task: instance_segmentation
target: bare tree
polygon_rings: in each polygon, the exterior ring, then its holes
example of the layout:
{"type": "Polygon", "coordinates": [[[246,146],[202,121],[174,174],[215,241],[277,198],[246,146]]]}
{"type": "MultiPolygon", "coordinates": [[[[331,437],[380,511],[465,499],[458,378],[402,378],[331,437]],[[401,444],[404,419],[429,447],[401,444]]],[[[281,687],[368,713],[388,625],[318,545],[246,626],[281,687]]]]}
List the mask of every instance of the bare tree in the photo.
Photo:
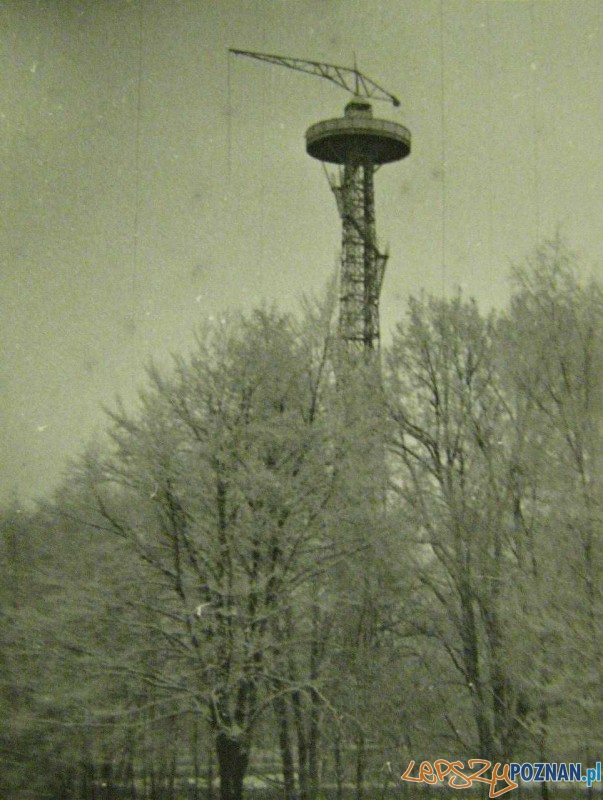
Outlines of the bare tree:
{"type": "Polygon", "coordinates": [[[549,751],[565,747],[572,758],[592,758],[602,742],[600,694],[603,626],[601,584],[602,545],[601,532],[603,444],[601,422],[603,415],[603,294],[597,282],[580,283],[575,272],[576,259],[559,238],[543,245],[514,275],[514,292],[508,317],[503,323],[500,334],[506,377],[518,401],[517,408],[524,420],[524,445],[517,471],[517,482],[523,484],[523,499],[516,502],[517,556],[525,578],[522,606],[531,622],[526,632],[533,644],[528,671],[537,691],[539,758],[546,759],[549,751]],[[578,740],[580,745],[567,747],[567,741],[578,740]]]}
{"type": "MultiPolygon", "coordinates": [[[[308,673],[293,666],[289,646],[301,632],[287,629],[300,610],[311,595],[317,577],[356,546],[335,533],[334,491],[338,478],[333,424],[329,412],[332,381],[327,362],[327,343],[317,350],[286,316],[261,310],[247,319],[226,323],[205,334],[191,359],[177,359],[174,378],[166,379],[152,368],[149,388],[142,394],[140,412],[132,417],[122,411],[112,414],[112,453],[89,455],[81,466],[78,479],[95,510],[94,521],[128,543],[148,580],[147,619],[163,647],[157,669],[146,676],[158,687],[187,698],[193,706],[204,710],[214,733],[223,800],[240,799],[255,726],[263,713],[283,696],[318,698],[316,686],[318,651],[308,673]]],[[[310,639],[315,647],[324,633],[310,639]]]]}
{"type": "Polygon", "coordinates": [[[388,386],[393,489],[403,502],[407,528],[414,544],[414,566],[420,595],[429,599],[415,608],[415,631],[441,644],[461,679],[461,690],[470,700],[480,753],[485,759],[508,758],[513,749],[516,726],[523,714],[521,692],[511,679],[505,607],[507,588],[512,581],[514,440],[509,428],[510,411],[497,374],[495,351],[495,320],[482,318],[473,302],[463,302],[460,296],[448,302],[442,300],[412,301],[407,325],[399,326],[388,361],[388,386]]]}

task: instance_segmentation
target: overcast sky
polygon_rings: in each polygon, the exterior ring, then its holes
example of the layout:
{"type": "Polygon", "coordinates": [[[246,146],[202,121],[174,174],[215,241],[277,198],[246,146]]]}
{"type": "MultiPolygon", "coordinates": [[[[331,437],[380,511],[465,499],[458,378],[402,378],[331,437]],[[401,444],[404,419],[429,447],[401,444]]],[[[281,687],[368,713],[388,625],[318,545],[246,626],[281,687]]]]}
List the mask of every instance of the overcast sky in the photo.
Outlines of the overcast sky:
{"type": "Polygon", "coordinates": [[[231,308],[248,308],[266,299],[291,309],[303,291],[321,292],[338,258],[341,223],[321,165],[304,154],[304,131],[314,122],[342,114],[347,94],[324,80],[227,54],[229,46],[352,65],[354,54],[361,70],[401,98],[401,108],[375,103],[375,114],[406,124],[413,134],[412,156],[380,170],[376,179],[378,237],[391,253],[382,293],[381,314],[385,335],[402,313],[408,296],[424,290],[440,294],[460,286],[485,308],[506,303],[508,270],[558,227],[580,255],[583,272],[603,275],[601,233],[603,194],[601,175],[603,4],[600,0],[160,0],[6,0],[0,3],[2,54],[1,100],[3,194],[0,215],[2,388],[0,497],[28,499],[52,490],[71,457],[105,424],[101,403],[111,404],[117,392],[129,400],[143,381],[143,364],[151,356],[163,364],[169,352],[189,350],[197,322],[231,308]]]}

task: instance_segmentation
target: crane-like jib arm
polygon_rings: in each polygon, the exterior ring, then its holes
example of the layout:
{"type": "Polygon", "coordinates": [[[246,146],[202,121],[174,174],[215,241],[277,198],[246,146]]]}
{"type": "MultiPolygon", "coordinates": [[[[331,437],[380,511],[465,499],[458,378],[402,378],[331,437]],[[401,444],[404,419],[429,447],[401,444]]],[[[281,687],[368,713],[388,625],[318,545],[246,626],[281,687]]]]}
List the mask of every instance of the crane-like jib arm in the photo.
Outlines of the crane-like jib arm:
{"type": "Polygon", "coordinates": [[[327,63],[263,53],[234,49],[230,48],[230,52],[234,54],[244,56],[279,65],[295,70],[327,79],[358,97],[363,97],[378,100],[390,101],[397,108],[400,104],[399,99],[381,87],[371,79],[364,75],[355,68],[344,67],[327,63]]]}

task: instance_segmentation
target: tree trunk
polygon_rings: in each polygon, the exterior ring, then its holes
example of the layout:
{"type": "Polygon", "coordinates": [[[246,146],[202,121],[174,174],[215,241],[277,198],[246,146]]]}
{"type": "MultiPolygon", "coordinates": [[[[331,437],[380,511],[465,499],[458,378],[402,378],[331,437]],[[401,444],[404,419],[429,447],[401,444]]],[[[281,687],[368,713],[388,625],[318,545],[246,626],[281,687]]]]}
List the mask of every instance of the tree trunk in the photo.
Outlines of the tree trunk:
{"type": "Polygon", "coordinates": [[[213,749],[209,748],[208,762],[207,785],[207,795],[206,793],[207,800],[214,800],[214,758],[213,749]]]}
{"type": "Polygon", "coordinates": [[[465,574],[461,576],[459,590],[461,609],[461,638],[463,645],[463,660],[465,675],[472,700],[472,704],[477,731],[481,758],[494,761],[494,744],[481,677],[479,653],[480,646],[474,610],[474,594],[465,574]]]}
{"type": "Polygon", "coordinates": [[[102,789],[103,789],[102,796],[108,800],[113,796],[113,764],[108,755],[102,763],[101,771],[102,789]]]}
{"type": "Polygon", "coordinates": [[[149,775],[150,792],[150,796],[151,800],[158,800],[158,793],[157,778],[155,768],[151,762],[148,773],[149,775]]]}
{"type": "Polygon", "coordinates": [[[177,761],[177,756],[176,739],[173,745],[171,756],[168,779],[167,783],[168,787],[168,796],[170,800],[175,800],[176,793],[177,761]]]}
{"type": "Polygon", "coordinates": [[[134,745],[130,744],[128,751],[127,760],[124,773],[126,786],[127,786],[127,795],[130,800],[137,800],[136,781],[134,765],[134,745]]]}
{"type": "Polygon", "coordinates": [[[249,761],[249,745],[244,737],[233,737],[220,730],[216,736],[216,749],[220,780],[220,800],[243,800],[243,784],[249,761]]]}
{"type": "Polygon", "coordinates": [[[318,693],[313,690],[311,692],[311,701],[309,727],[308,748],[308,764],[309,780],[310,800],[316,800],[320,790],[320,760],[319,745],[321,730],[321,714],[320,699],[318,693]]]}
{"type": "Polygon", "coordinates": [[[356,746],[356,800],[363,800],[364,794],[365,753],[365,743],[363,734],[361,733],[357,735],[356,746]]]}
{"type": "Polygon", "coordinates": [[[291,694],[294,713],[295,724],[297,736],[297,747],[298,775],[300,795],[300,800],[309,800],[308,758],[308,749],[303,714],[301,693],[296,688],[291,694]]]}
{"type": "Polygon", "coordinates": [[[336,800],[343,800],[343,785],[344,779],[341,750],[341,735],[338,729],[335,733],[335,737],[333,747],[334,768],[336,783],[336,800]]]}
{"type": "Polygon", "coordinates": [[[295,772],[289,730],[289,716],[286,698],[281,695],[276,697],[274,701],[274,707],[278,722],[279,736],[279,744],[281,756],[284,790],[284,800],[293,800],[295,793],[295,772]]]}
{"type": "Polygon", "coordinates": [[[192,800],[199,800],[200,763],[199,758],[199,725],[197,716],[193,716],[192,741],[193,772],[194,780],[194,788],[192,800]]]}
{"type": "Polygon", "coordinates": [[[85,752],[83,759],[82,759],[80,772],[81,776],[81,782],[80,793],[83,800],[95,800],[95,768],[91,756],[88,752],[85,752]]]}

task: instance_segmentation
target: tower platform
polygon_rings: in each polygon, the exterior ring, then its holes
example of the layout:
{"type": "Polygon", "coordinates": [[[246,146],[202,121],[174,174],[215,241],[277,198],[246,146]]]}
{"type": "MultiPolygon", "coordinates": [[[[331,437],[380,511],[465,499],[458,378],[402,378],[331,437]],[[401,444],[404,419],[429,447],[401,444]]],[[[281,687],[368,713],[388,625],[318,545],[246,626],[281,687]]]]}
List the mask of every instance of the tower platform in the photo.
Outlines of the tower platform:
{"type": "Polygon", "coordinates": [[[345,165],[360,160],[370,163],[375,166],[403,159],[410,154],[411,135],[408,129],[396,122],[373,118],[371,104],[354,100],[346,106],[344,117],[322,121],[311,126],[306,133],[306,150],[309,155],[324,162],[345,165]]]}

